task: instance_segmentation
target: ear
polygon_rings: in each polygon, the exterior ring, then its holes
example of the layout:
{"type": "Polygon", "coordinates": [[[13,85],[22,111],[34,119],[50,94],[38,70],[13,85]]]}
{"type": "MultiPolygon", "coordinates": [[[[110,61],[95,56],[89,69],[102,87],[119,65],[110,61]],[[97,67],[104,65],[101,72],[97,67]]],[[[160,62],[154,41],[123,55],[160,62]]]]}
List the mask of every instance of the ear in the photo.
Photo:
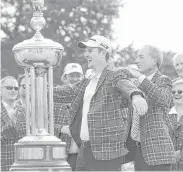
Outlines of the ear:
{"type": "Polygon", "coordinates": [[[107,51],[103,50],[101,50],[101,53],[103,57],[106,57],[107,51]]]}
{"type": "Polygon", "coordinates": [[[157,62],[157,58],[153,58],[152,62],[154,63],[151,65],[156,66],[158,61],[157,62]]]}

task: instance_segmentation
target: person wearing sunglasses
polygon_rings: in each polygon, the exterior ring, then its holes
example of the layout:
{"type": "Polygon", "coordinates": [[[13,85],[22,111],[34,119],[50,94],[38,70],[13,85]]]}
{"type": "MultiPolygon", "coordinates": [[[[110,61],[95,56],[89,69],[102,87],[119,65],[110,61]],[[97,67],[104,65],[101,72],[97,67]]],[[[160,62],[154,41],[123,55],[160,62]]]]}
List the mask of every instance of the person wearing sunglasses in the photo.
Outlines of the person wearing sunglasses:
{"type": "Polygon", "coordinates": [[[14,144],[20,139],[26,135],[26,130],[25,113],[25,109],[21,106],[17,104],[16,105],[16,101],[18,94],[19,89],[17,80],[13,77],[11,76],[7,76],[1,80],[1,120],[0,118],[1,124],[1,171],[9,171],[9,170],[15,159],[15,151],[14,144]]]}
{"type": "Polygon", "coordinates": [[[183,79],[177,79],[173,84],[172,92],[174,105],[169,112],[169,115],[173,125],[171,134],[174,145],[175,150],[176,164],[172,164],[171,170],[174,171],[183,171],[183,79]]]}

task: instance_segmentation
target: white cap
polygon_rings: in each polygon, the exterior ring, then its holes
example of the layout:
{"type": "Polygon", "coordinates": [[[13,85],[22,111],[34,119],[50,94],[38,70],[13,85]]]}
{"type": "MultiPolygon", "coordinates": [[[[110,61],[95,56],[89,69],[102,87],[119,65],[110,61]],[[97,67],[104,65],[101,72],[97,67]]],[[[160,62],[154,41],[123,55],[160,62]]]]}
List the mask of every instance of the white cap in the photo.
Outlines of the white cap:
{"type": "Polygon", "coordinates": [[[63,79],[64,78],[66,74],[75,73],[73,72],[79,73],[83,75],[83,71],[81,65],[76,63],[69,63],[65,66],[63,74],[61,78],[62,81],[63,79]]]}
{"type": "Polygon", "coordinates": [[[94,47],[99,47],[105,50],[110,54],[111,54],[112,50],[111,41],[103,36],[95,35],[96,36],[92,36],[87,42],[83,42],[83,41],[78,42],[78,47],[84,49],[87,47],[91,47],[96,48],[94,47]]]}

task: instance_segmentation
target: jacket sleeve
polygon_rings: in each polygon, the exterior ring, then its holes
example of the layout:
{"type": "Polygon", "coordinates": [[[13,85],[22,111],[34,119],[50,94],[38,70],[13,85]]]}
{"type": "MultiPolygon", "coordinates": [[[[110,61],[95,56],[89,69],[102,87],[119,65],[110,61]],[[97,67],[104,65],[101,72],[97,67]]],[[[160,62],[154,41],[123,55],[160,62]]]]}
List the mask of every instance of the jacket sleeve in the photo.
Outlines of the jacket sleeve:
{"type": "Polygon", "coordinates": [[[21,104],[17,109],[17,119],[16,123],[15,128],[17,132],[17,137],[20,139],[24,137],[25,135],[26,137],[26,117],[25,106],[24,108],[21,104]]]}
{"type": "Polygon", "coordinates": [[[74,92],[73,88],[69,85],[63,85],[65,86],[55,87],[54,86],[53,95],[53,99],[54,103],[71,103],[72,100],[74,96],[74,92]]]}
{"type": "Polygon", "coordinates": [[[16,134],[14,126],[9,125],[11,124],[6,124],[2,125],[1,123],[1,138],[2,140],[6,139],[15,138],[16,136],[16,134]]]}
{"type": "Polygon", "coordinates": [[[156,106],[165,106],[169,108],[171,107],[172,103],[172,84],[171,80],[168,77],[162,76],[158,79],[160,79],[158,85],[155,83],[154,83],[146,78],[143,81],[139,86],[140,90],[143,91],[150,101],[150,104],[156,106]]]}
{"type": "Polygon", "coordinates": [[[117,72],[118,73],[114,75],[114,81],[115,85],[120,92],[124,94],[127,98],[133,98],[131,97],[135,94],[140,95],[143,97],[144,97],[144,95],[142,91],[138,88],[137,87],[130,79],[130,75],[126,69],[121,69],[117,72]]]}
{"type": "Polygon", "coordinates": [[[68,109],[67,105],[59,104],[61,103],[56,103],[54,106],[54,118],[55,116],[54,120],[55,122],[54,129],[55,137],[56,135],[59,139],[59,136],[61,132],[61,128],[66,125],[70,125],[71,120],[69,108],[68,109]]]}

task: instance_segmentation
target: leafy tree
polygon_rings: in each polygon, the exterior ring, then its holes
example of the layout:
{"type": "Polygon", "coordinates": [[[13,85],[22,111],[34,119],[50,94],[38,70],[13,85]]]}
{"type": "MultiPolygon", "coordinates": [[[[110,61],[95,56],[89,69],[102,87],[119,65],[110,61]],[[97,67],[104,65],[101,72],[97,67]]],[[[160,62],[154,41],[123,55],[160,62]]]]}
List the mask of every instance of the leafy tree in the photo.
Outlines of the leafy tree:
{"type": "MultiPolygon", "coordinates": [[[[128,64],[134,64],[135,59],[136,57],[137,51],[134,47],[133,49],[133,44],[130,44],[129,46],[122,49],[119,47],[117,47],[116,52],[114,54],[114,65],[117,67],[130,65],[128,64]]],[[[174,53],[170,51],[171,52],[163,52],[163,54],[164,58],[163,63],[160,70],[161,70],[162,73],[168,76],[173,79],[178,76],[177,75],[177,74],[174,67],[172,61],[172,57],[176,54],[174,53]]]]}
{"type": "MultiPolygon", "coordinates": [[[[65,50],[64,52],[64,56],[59,66],[55,68],[54,75],[54,82],[58,84],[60,81],[60,77],[63,71],[64,66],[69,62],[75,62],[80,63],[83,67],[84,71],[86,70],[87,66],[86,60],[81,57],[81,53],[76,46],[78,41],[85,39],[93,35],[98,34],[106,36],[112,39],[112,32],[111,27],[113,20],[113,18],[118,17],[118,10],[123,4],[123,0],[45,0],[45,6],[43,12],[47,23],[45,28],[41,31],[45,38],[48,38],[60,43],[64,46],[65,50]]],[[[8,74],[17,77],[18,73],[23,73],[23,69],[22,69],[17,65],[13,56],[12,49],[14,45],[20,42],[33,36],[34,32],[31,28],[29,23],[33,13],[30,0],[2,0],[1,5],[2,12],[1,21],[1,27],[4,37],[2,40],[2,77],[8,74]]]]}

